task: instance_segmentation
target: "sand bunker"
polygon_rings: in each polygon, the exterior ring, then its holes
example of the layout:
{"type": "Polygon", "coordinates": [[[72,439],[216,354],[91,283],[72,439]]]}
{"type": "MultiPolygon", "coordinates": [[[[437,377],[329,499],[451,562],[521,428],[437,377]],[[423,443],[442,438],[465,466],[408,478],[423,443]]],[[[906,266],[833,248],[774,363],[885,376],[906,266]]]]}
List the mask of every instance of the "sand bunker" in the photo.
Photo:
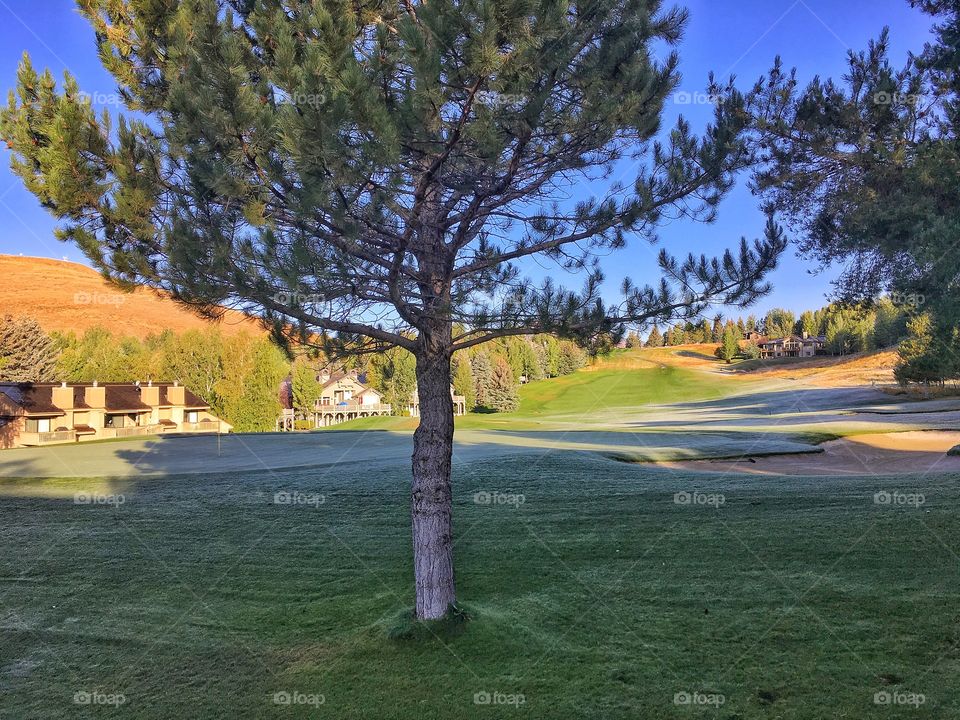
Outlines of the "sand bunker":
{"type": "Polygon", "coordinates": [[[786,475],[891,475],[938,472],[960,472],[960,458],[946,455],[949,449],[960,444],[960,431],[910,431],[891,433],[866,434],[822,443],[823,452],[815,454],[785,455],[728,460],[681,461],[660,463],[664,467],[705,472],[786,475]]]}

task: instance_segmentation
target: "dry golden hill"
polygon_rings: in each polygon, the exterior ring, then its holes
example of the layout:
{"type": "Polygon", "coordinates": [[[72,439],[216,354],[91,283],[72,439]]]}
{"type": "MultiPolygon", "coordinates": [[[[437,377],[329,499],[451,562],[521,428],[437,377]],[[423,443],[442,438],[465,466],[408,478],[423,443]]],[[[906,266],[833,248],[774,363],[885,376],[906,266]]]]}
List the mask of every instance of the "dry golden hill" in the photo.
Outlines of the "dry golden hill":
{"type": "Polygon", "coordinates": [[[735,378],[752,379],[782,378],[825,387],[837,387],[873,384],[890,385],[894,383],[893,369],[897,361],[897,352],[891,349],[844,356],[821,355],[811,358],[793,358],[774,360],[736,362],[729,365],[714,357],[715,343],[650,348],[618,353],[591,366],[590,370],[607,370],[611,369],[630,370],[657,365],[665,365],[723,373],[735,378]]]}
{"type": "Polygon", "coordinates": [[[0,314],[28,315],[36,319],[46,331],[73,331],[79,333],[94,326],[102,326],[116,334],[142,338],[168,329],[178,333],[191,329],[203,329],[218,326],[225,335],[243,332],[258,333],[263,332],[255,321],[236,311],[227,310],[222,320],[216,323],[202,318],[163,294],[142,287],[132,292],[124,292],[104,280],[95,270],[80,264],[53,259],[0,255],[0,314]]]}
{"type": "Polygon", "coordinates": [[[749,376],[786,378],[792,380],[802,380],[814,385],[830,387],[871,384],[885,385],[895,383],[893,369],[899,359],[896,350],[887,349],[878,351],[859,353],[846,356],[817,356],[813,358],[791,359],[787,361],[761,361],[747,373],[749,376]]]}

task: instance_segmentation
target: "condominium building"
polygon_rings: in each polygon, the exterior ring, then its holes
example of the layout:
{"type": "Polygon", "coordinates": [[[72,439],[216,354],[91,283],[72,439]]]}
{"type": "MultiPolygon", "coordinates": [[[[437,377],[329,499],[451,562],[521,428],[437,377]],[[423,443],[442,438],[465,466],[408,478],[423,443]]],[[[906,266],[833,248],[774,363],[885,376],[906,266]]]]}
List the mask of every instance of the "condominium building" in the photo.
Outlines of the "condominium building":
{"type": "Polygon", "coordinates": [[[0,382],[0,448],[50,445],[129,436],[177,433],[229,432],[233,427],[211,413],[209,405],[177,382],[151,382],[144,383],[14,383],[0,382]]]}

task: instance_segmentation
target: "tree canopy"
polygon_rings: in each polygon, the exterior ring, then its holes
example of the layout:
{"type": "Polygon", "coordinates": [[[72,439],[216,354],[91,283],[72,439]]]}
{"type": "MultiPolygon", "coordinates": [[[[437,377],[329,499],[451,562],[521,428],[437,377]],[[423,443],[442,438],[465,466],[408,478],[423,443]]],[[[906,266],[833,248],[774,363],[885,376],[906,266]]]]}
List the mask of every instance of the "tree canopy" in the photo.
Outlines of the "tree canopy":
{"type": "Polygon", "coordinates": [[[934,355],[945,359],[960,352],[952,343],[960,322],[960,303],[957,291],[960,280],[960,101],[960,4],[955,0],[913,0],[912,4],[935,16],[934,40],[898,68],[889,61],[889,29],[864,51],[849,53],[849,68],[842,81],[818,78],[802,89],[793,73],[785,72],[779,62],[752,98],[759,104],[758,137],[764,149],[755,184],[769,211],[777,213],[797,235],[802,252],[824,265],[839,263],[844,269],[837,283],[838,299],[850,303],[869,302],[887,290],[898,304],[915,313],[931,312],[933,325],[916,324],[939,338],[934,355]]]}
{"type": "Polygon", "coordinates": [[[716,258],[659,256],[664,282],[642,288],[626,282],[621,304],[603,305],[594,253],[623,246],[630,236],[653,241],[658,224],[676,214],[710,220],[735,171],[750,161],[741,133],[748,121],[742,96],[731,88],[718,88],[715,122],[698,138],[682,119],[664,142],[656,141],[663,105],[678,83],[676,53],[655,58],[653,44],[676,45],[687,17],[653,2],[599,0],[587,6],[501,2],[375,3],[360,4],[222,0],[164,4],[83,0],[79,7],[95,28],[100,58],[117,81],[129,113],[117,119],[96,112],[69,75],[59,90],[49,72],[38,74],[26,57],[0,131],[13,150],[12,169],[63,223],[59,237],[75,241],[99,268],[118,280],[165,287],[180,299],[215,313],[215,304],[235,304],[264,316],[280,330],[326,331],[414,349],[417,330],[439,313],[461,326],[456,348],[499,335],[545,331],[588,336],[628,319],[695,315],[711,299],[730,304],[751,300],[767,288],[759,279],[774,264],[784,239],[771,224],[767,239],[716,258]],[[564,267],[586,270],[578,292],[525,280],[515,260],[544,253],[564,267]],[[618,160],[636,161],[636,174],[593,197],[568,198],[579,179],[607,178],[618,160]]]}

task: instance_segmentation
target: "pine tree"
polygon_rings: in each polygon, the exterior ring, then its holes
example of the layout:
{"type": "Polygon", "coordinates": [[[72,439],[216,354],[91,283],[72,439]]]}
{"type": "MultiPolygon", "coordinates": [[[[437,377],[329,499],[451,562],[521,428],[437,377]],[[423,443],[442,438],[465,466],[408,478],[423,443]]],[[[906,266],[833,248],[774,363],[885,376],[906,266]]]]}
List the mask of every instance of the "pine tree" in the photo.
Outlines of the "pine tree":
{"type": "Polygon", "coordinates": [[[729,365],[739,352],[739,345],[735,327],[732,323],[728,323],[724,331],[721,345],[717,349],[715,353],[718,358],[725,360],[729,365]]]}
{"type": "Polygon", "coordinates": [[[754,162],[747,141],[749,100],[731,86],[709,88],[716,100],[710,125],[699,138],[684,119],[658,143],[664,107],[679,82],[677,55],[662,50],[679,42],[687,14],[652,3],[598,0],[585,9],[577,4],[385,2],[377,5],[313,2],[83,0],[80,11],[95,28],[100,60],[113,76],[130,113],[119,120],[96,112],[70,75],[59,89],[49,73],[38,74],[25,56],[10,103],[0,113],[0,134],[12,152],[12,169],[62,224],[59,237],[76,243],[102,272],[119,281],[167,289],[178,299],[212,311],[226,298],[271,322],[277,336],[302,342],[320,337],[328,355],[400,346],[415,355],[421,418],[414,437],[411,494],[416,618],[441,618],[454,601],[451,465],[454,427],[449,388],[452,354],[499,337],[554,332],[588,344],[620,334],[625,325],[690,320],[714,302],[735,305],[752,302],[769,289],[763,279],[786,246],[784,234],[771,220],[764,239],[717,258],[659,256],[663,283],[621,285],[623,297],[607,305],[594,259],[634,238],[654,242],[659,225],[678,210],[688,217],[710,221],[738,171],[754,162]],[[544,211],[541,200],[562,196],[618,161],[634,147],[636,176],[544,211]],[[583,273],[582,291],[567,291],[548,278],[536,284],[519,277],[522,259],[537,257],[583,273]]]}
{"type": "Polygon", "coordinates": [[[722,317],[718,316],[714,320],[711,333],[711,342],[718,343],[722,342],[724,327],[722,317]]]}
{"type": "Polygon", "coordinates": [[[475,353],[471,359],[471,368],[475,390],[475,402],[477,407],[487,407],[489,403],[488,396],[492,386],[493,378],[493,366],[487,353],[481,350],[475,353]]]}
{"type": "Polygon", "coordinates": [[[707,319],[703,319],[700,325],[699,332],[700,330],[700,336],[697,342],[708,343],[712,342],[712,330],[711,325],[707,319]]]}
{"type": "Polygon", "coordinates": [[[637,349],[642,347],[642,342],[639,336],[636,331],[631,331],[628,335],[626,339],[626,347],[630,349],[637,349]]]}
{"type": "Polygon", "coordinates": [[[648,336],[646,344],[647,347],[662,347],[664,344],[664,339],[656,323],[654,324],[648,336]]]}
{"type": "Polygon", "coordinates": [[[508,363],[499,357],[492,371],[491,385],[486,397],[485,407],[498,412],[515,412],[519,407],[519,399],[513,374],[508,363]]]}
{"type": "Polygon", "coordinates": [[[0,320],[0,379],[12,382],[42,382],[55,380],[57,357],[56,343],[42,329],[37,321],[28,317],[14,317],[9,315],[0,320]]]}
{"type": "MultiPolygon", "coordinates": [[[[951,352],[943,352],[960,329],[960,302],[957,291],[960,280],[960,185],[957,181],[960,153],[960,4],[955,0],[913,0],[910,4],[933,16],[931,40],[911,54],[905,64],[898,68],[890,61],[891,36],[887,29],[863,51],[848,53],[848,68],[841,79],[818,78],[804,86],[777,63],[758,88],[764,89],[754,98],[758,139],[763,144],[765,164],[755,176],[755,186],[769,210],[783,214],[799,232],[801,253],[823,265],[844,268],[835,283],[844,303],[869,302],[888,291],[922,304],[930,323],[929,357],[922,361],[916,353],[923,342],[913,335],[901,377],[910,377],[916,368],[924,367],[918,376],[946,377],[959,370],[951,352]],[[942,372],[931,371],[940,363],[942,372]]],[[[860,341],[837,317],[820,324],[837,349],[845,349],[860,341]]]]}
{"type": "Polygon", "coordinates": [[[469,412],[473,410],[476,405],[476,391],[472,374],[470,358],[466,353],[458,353],[454,358],[454,362],[453,385],[455,394],[464,396],[465,400],[466,411],[469,412]]]}

